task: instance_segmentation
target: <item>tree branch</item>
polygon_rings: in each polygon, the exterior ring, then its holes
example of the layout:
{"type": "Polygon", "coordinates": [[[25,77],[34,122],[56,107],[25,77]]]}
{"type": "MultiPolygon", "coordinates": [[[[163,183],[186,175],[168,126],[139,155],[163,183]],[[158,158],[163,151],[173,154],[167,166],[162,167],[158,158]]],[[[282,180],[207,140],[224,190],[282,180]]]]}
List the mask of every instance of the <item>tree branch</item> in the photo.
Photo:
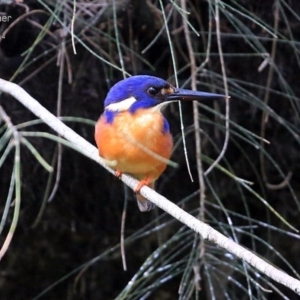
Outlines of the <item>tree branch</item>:
{"type": "MultiPolygon", "coordinates": [[[[145,185],[141,190],[141,194],[162,209],[201,235],[203,239],[211,242],[242,259],[255,268],[275,281],[284,285],[300,295],[300,281],[271,265],[250,251],[237,244],[214,229],[183,210],[167,199],[145,185]]],[[[0,90],[13,96],[33,113],[47,124],[60,135],[75,145],[78,151],[101,165],[111,173],[116,174],[113,170],[106,165],[104,160],[99,157],[97,149],[67,126],[42,106],[24,90],[16,84],[0,79],[0,90]]],[[[133,190],[139,184],[137,180],[123,173],[121,180],[133,190]]]]}

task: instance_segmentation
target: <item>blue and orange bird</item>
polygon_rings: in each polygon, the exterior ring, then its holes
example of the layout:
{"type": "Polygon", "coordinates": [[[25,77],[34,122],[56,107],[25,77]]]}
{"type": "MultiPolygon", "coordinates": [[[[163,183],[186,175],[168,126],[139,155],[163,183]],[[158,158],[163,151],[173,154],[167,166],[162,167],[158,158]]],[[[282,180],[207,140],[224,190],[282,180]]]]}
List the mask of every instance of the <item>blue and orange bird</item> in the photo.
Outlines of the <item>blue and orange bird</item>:
{"type": "Polygon", "coordinates": [[[120,177],[123,172],[131,175],[140,181],[136,188],[138,208],[142,211],[148,211],[153,209],[155,205],[139,194],[140,189],[145,185],[153,188],[155,182],[164,171],[171,156],[173,148],[173,140],[169,128],[169,124],[162,114],[161,109],[171,102],[181,100],[225,99],[225,95],[214,94],[203,92],[176,88],[164,80],[153,76],[140,75],[130,77],[119,82],[110,89],[104,102],[105,109],[97,123],[95,129],[95,139],[101,157],[114,163],[113,169],[116,170],[116,175],[120,177]]]}

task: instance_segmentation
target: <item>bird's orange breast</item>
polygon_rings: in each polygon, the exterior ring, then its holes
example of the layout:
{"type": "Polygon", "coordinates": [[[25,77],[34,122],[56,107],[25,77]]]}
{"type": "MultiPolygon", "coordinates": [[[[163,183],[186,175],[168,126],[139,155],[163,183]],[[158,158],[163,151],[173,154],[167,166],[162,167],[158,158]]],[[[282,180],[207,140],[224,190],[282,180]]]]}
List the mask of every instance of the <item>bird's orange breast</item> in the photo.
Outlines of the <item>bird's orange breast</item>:
{"type": "Polygon", "coordinates": [[[117,161],[117,165],[113,168],[122,172],[131,174],[139,180],[143,179],[148,176],[150,177],[152,182],[155,181],[166,168],[166,162],[160,159],[169,160],[172,152],[173,144],[172,136],[168,130],[164,130],[164,119],[162,114],[158,111],[153,111],[150,109],[140,109],[134,113],[131,113],[126,111],[120,112],[115,115],[112,122],[108,122],[107,117],[104,113],[97,122],[95,132],[95,138],[99,151],[100,156],[106,159],[117,161]]]}

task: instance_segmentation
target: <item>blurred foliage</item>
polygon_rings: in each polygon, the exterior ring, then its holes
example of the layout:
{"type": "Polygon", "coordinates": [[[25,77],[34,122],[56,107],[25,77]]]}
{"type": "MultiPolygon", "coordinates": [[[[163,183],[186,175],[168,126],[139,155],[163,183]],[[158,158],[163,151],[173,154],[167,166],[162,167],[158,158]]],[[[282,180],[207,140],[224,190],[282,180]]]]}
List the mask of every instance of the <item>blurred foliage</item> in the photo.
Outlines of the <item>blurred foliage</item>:
{"type": "MultiPolygon", "coordinates": [[[[300,228],[299,214],[300,176],[299,134],[300,92],[299,78],[300,58],[300,7],[297,0],[236,1],[191,0],[173,1],[88,0],[82,1],[25,0],[8,4],[0,1],[0,16],[12,16],[10,22],[0,22],[0,77],[17,83],[82,136],[93,143],[93,125],[103,110],[103,99],[111,86],[128,74],[153,74],[190,89],[192,76],[196,76],[198,90],[226,93],[220,57],[224,58],[230,103],[230,138],[226,152],[219,165],[205,177],[206,197],[202,213],[206,222],[230,238],[254,251],[299,280],[300,237],[292,227],[300,228]],[[188,23],[196,70],[191,75],[191,64],[184,27],[188,23]],[[222,53],[216,40],[220,32],[222,53]]],[[[135,201],[129,201],[125,229],[125,246],[128,271],[123,271],[119,243],[124,198],[134,199],[134,195],[103,169],[60,142],[59,137],[10,96],[2,94],[0,100],[0,204],[2,215],[0,226],[2,253],[14,232],[11,243],[1,262],[0,279],[1,299],[272,299],[298,299],[293,292],[270,281],[251,267],[215,246],[202,240],[189,229],[159,210],[149,213],[139,213],[135,201]]],[[[181,167],[168,169],[158,183],[157,190],[195,216],[199,216],[199,188],[196,165],[195,134],[192,104],[182,104],[185,139],[194,182],[190,180],[186,167],[177,105],[171,105],[165,112],[170,123],[176,146],[172,157],[181,167]]],[[[203,166],[205,171],[218,156],[223,146],[225,134],[225,104],[217,102],[199,104],[203,166]]]]}

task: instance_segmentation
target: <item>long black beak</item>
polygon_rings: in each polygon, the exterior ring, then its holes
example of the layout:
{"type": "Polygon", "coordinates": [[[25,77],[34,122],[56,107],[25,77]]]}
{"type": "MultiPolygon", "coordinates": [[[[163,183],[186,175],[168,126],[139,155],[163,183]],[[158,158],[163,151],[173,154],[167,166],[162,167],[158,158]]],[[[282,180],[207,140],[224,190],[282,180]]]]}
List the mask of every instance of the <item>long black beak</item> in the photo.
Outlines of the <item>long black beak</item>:
{"type": "Polygon", "coordinates": [[[166,101],[175,101],[173,100],[187,101],[198,100],[196,101],[207,100],[211,100],[226,99],[226,96],[221,94],[208,93],[208,92],[195,91],[186,89],[175,88],[175,91],[172,93],[167,95],[166,97],[166,101]]]}

